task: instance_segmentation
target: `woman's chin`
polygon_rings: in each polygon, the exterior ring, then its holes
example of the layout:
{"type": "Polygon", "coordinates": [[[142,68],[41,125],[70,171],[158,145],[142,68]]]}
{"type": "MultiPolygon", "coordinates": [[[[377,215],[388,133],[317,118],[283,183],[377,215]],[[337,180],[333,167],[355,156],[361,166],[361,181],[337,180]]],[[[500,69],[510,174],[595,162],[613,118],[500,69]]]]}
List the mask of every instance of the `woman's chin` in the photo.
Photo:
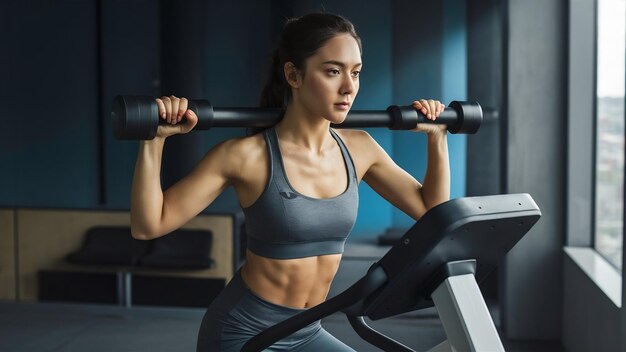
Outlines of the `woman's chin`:
{"type": "Polygon", "coordinates": [[[348,112],[346,111],[344,112],[334,112],[330,114],[326,115],[326,117],[325,118],[333,124],[337,125],[343,123],[346,119],[348,112]]]}

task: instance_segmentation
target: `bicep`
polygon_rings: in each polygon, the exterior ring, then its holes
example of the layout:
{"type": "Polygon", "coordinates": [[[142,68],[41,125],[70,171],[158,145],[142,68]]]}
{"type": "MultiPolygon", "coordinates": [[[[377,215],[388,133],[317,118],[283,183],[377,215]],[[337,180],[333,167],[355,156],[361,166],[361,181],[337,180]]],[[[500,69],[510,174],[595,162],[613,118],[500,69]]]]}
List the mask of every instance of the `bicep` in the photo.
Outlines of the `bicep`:
{"type": "Polygon", "coordinates": [[[163,208],[161,222],[162,233],[166,234],[185,224],[208,206],[231,184],[232,170],[235,158],[229,158],[228,152],[230,140],[219,144],[209,151],[190,173],[165,191],[163,195],[163,208]]]}
{"type": "Polygon", "coordinates": [[[421,194],[421,184],[411,175],[394,162],[384,149],[372,138],[368,134],[369,140],[365,142],[367,151],[371,159],[368,168],[363,177],[364,181],[377,193],[392,204],[414,219],[419,219],[427,210],[421,194]]]}

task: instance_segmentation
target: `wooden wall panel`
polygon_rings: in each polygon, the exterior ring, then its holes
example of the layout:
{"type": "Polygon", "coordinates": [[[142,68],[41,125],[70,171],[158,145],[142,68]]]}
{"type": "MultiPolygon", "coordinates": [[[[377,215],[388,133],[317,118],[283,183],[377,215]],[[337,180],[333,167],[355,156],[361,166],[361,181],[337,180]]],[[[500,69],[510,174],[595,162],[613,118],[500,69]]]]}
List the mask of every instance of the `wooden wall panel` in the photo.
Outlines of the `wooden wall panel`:
{"type": "Polygon", "coordinates": [[[14,214],[13,210],[0,210],[0,300],[16,300],[16,286],[15,263],[15,233],[14,214]]]}
{"type": "MultiPolygon", "coordinates": [[[[61,210],[31,210],[25,209],[17,211],[17,220],[19,235],[19,247],[18,251],[20,300],[37,300],[37,272],[42,269],[64,269],[98,271],[108,271],[120,269],[108,266],[104,267],[80,266],[69,264],[64,260],[66,255],[79,249],[82,243],[84,233],[91,227],[104,225],[111,226],[130,226],[130,216],[128,212],[61,210]]],[[[133,269],[134,272],[140,272],[146,274],[219,278],[225,278],[228,282],[233,274],[233,220],[231,216],[225,215],[199,215],[181,228],[190,229],[207,229],[212,231],[214,235],[211,257],[217,262],[214,268],[203,270],[173,270],[133,269]]]]}

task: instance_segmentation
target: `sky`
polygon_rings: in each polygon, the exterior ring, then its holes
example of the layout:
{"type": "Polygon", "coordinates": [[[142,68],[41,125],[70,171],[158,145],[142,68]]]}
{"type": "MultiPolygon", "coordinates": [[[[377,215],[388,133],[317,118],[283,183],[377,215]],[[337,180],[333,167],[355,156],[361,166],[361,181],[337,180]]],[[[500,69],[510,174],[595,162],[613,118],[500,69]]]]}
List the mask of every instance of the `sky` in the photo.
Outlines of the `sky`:
{"type": "Polygon", "coordinates": [[[598,96],[624,96],[625,88],[625,74],[626,34],[626,0],[598,0],[598,53],[597,62],[598,66],[597,85],[597,92],[598,96]]]}

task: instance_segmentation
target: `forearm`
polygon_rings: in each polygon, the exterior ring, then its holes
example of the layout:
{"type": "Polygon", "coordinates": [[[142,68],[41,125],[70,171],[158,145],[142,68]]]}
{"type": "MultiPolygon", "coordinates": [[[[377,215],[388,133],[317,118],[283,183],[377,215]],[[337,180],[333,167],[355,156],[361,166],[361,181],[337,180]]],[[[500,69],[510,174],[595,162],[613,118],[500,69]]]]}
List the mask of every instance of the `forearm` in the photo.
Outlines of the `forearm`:
{"type": "Polygon", "coordinates": [[[140,239],[147,239],[156,232],[162,216],[163,202],[163,193],[160,180],[161,161],[165,139],[156,137],[154,140],[140,142],[138,155],[137,159],[132,183],[130,215],[131,215],[131,232],[134,237],[140,239]]]}
{"type": "Polygon", "coordinates": [[[447,134],[445,133],[434,133],[428,134],[428,156],[426,173],[421,191],[426,208],[429,209],[450,199],[450,172],[447,139],[447,134]]]}

